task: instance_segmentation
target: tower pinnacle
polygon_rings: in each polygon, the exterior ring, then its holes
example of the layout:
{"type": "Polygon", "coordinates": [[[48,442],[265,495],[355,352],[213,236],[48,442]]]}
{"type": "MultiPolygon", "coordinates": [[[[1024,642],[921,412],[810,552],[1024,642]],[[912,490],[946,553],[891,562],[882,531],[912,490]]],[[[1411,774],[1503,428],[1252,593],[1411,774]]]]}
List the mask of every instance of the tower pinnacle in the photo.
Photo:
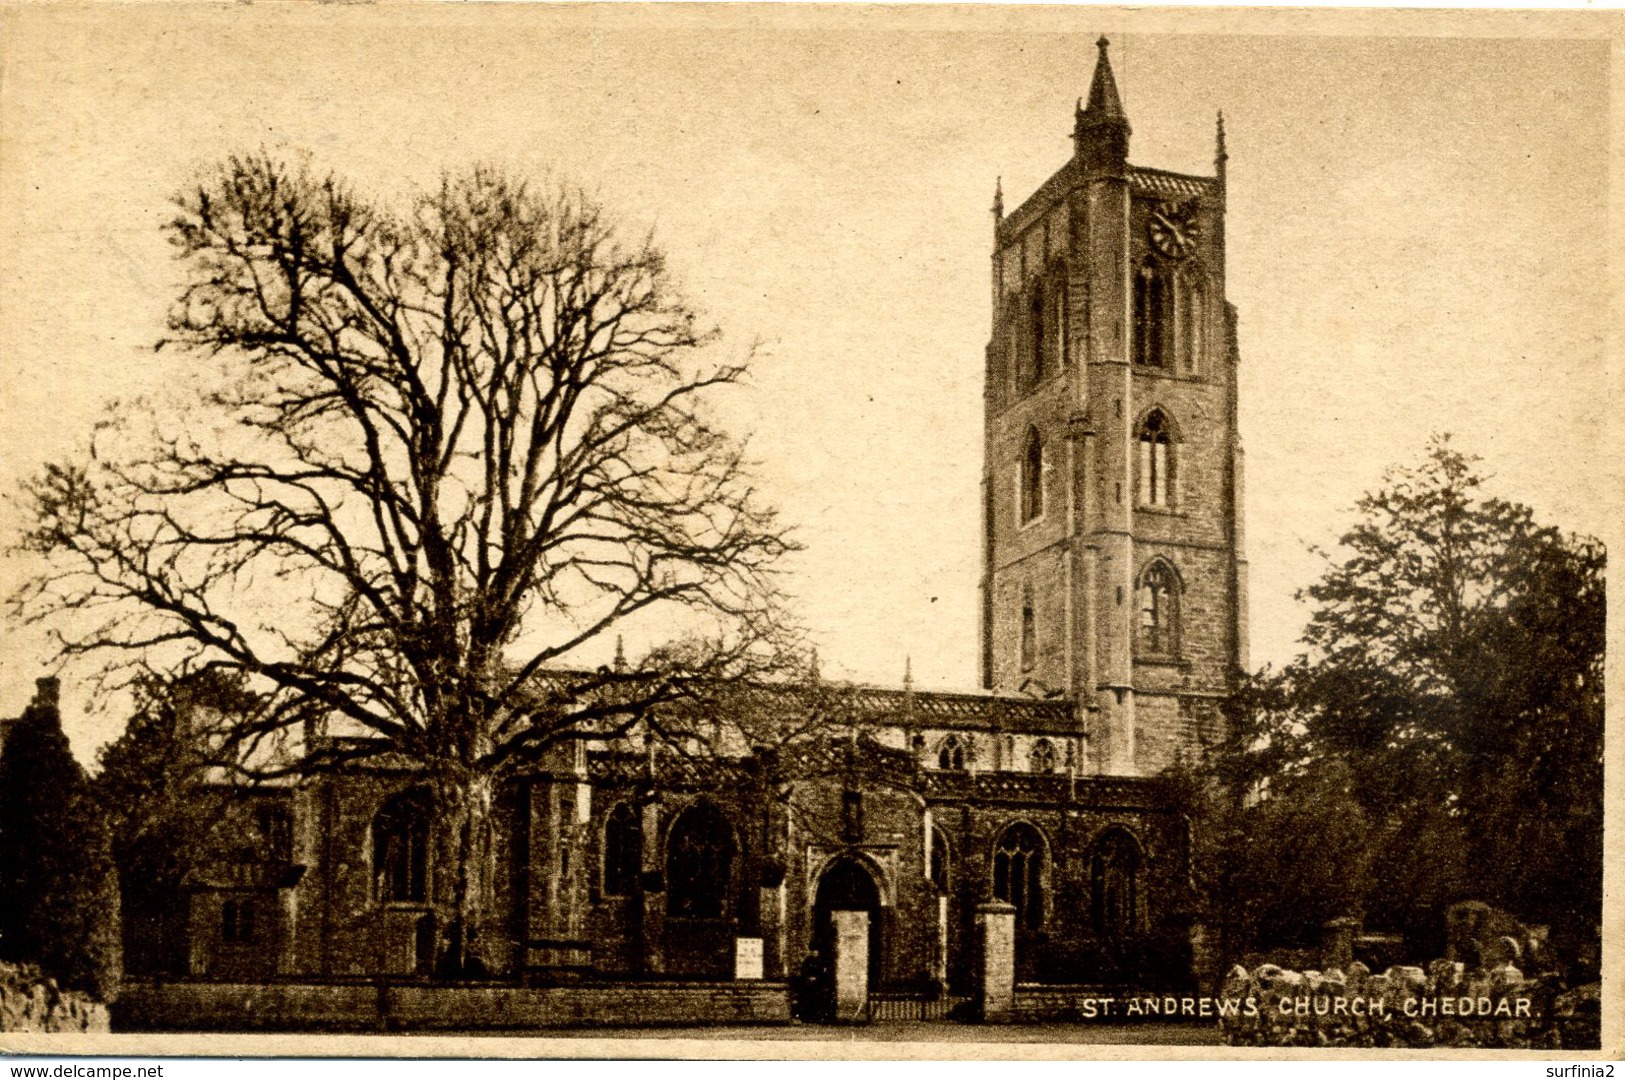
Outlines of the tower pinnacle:
{"type": "Polygon", "coordinates": [[[1086,104],[1075,112],[1075,132],[1076,154],[1086,169],[1097,172],[1119,173],[1126,163],[1128,142],[1131,129],[1118,92],[1108,53],[1109,40],[1103,36],[1097,42],[1098,56],[1086,104]]]}
{"type": "Polygon", "coordinates": [[[1103,36],[1097,40],[1098,56],[1086,106],[1082,115],[1082,121],[1087,124],[1121,123],[1126,130],[1128,123],[1116,85],[1108,54],[1109,40],[1103,36]]]}

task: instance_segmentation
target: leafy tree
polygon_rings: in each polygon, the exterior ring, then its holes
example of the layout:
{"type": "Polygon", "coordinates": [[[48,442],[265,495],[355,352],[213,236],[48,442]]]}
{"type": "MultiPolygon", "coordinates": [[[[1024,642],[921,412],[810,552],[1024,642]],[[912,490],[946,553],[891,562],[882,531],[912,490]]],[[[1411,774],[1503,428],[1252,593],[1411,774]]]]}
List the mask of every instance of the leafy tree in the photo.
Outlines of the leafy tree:
{"type": "MultiPolygon", "coordinates": [[[[1421,467],[1391,469],[1382,488],[1358,502],[1359,519],[1330,557],[1324,577],[1304,594],[1315,606],[1303,639],[1309,651],[1282,672],[1253,680],[1233,704],[1231,738],[1218,770],[1237,793],[1265,789],[1281,814],[1289,804],[1324,799],[1329,783],[1346,793],[1367,829],[1361,869],[1371,881],[1359,903],[1373,924],[1404,931],[1419,945],[1438,943],[1444,905],[1459,899],[1484,899],[1573,935],[1590,932],[1600,921],[1604,598],[1602,545],[1536,523],[1529,508],[1483,495],[1473,462],[1442,437],[1433,440],[1421,467]]],[[[1342,833],[1341,814],[1300,823],[1315,847],[1342,833]]],[[[1258,925],[1266,936],[1288,930],[1285,909],[1258,925]]],[[[1268,836],[1261,821],[1242,830],[1249,836],[1268,836]]]]}
{"type": "Polygon", "coordinates": [[[265,157],[231,158],[179,202],[168,232],[187,276],[164,344],[195,357],[207,389],[196,409],[159,417],[138,440],[126,416],[99,430],[89,460],[49,467],[29,488],[35,524],[26,541],[48,567],[15,601],[25,617],[53,620],[67,655],[98,654],[113,672],[213,670],[248,677],[258,707],[224,723],[217,746],[234,766],[263,776],[308,772],[383,753],[417,765],[434,794],[435,888],[442,951],[458,957],[488,912],[493,796],[503,779],[571,739],[617,734],[642,721],[662,735],[694,710],[661,711],[720,683],[793,671],[798,653],[784,619],[772,566],[793,545],[751,482],[743,447],[708,419],[711,396],[743,379],[745,364],[711,359],[718,335],[699,326],[650,240],[624,241],[592,198],[570,189],[545,190],[485,168],[451,177],[398,208],[358,194],[339,179],[265,157]],[[633,619],[664,610],[688,619],[686,632],[630,664],[569,672],[558,668],[633,619]],[[301,738],[330,722],[356,738],[301,738]]]}
{"type": "Polygon", "coordinates": [[[91,795],[85,772],[73,758],[58,715],[53,689],[16,720],[0,754],[0,959],[35,963],[67,987],[86,991],[106,1002],[116,996],[121,973],[118,894],[106,823],[91,795]]]}
{"type": "Polygon", "coordinates": [[[252,715],[258,704],[240,676],[207,671],[181,681],[143,677],[136,686],[136,708],[122,735],[99,752],[100,771],[92,783],[97,802],[106,810],[121,888],[126,967],[135,973],[184,971],[185,911],[177,903],[188,875],[240,839],[229,834],[242,828],[241,814],[232,814],[233,787],[209,782],[217,758],[209,746],[210,718],[252,715]]]}

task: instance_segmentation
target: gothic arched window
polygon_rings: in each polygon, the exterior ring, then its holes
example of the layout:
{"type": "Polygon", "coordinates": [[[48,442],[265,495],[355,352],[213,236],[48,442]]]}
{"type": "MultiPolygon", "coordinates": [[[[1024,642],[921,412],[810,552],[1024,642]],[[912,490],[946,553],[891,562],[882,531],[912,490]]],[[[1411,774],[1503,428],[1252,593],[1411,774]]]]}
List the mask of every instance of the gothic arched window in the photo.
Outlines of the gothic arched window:
{"type": "Polygon", "coordinates": [[[422,903],[428,900],[428,840],[430,811],[428,794],[419,788],[396,796],[385,803],[373,820],[371,832],[374,896],[382,902],[422,903]]]}
{"type": "Polygon", "coordinates": [[[1172,570],[1165,563],[1155,562],[1143,572],[1139,588],[1139,643],[1142,653],[1172,656],[1178,652],[1179,611],[1178,581],[1172,570]]]}
{"type": "Polygon", "coordinates": [[[642,849],[642,831],[640,817],[631,806],[623,803],[615,806],[606,820],[602,861],[603,892],[610,896],[624,896],[633,892],[641,869],[642,849]]]}
{"type": "Polygon", "coordinates": [[[1141,926],[1140,895],[1140,850],[1134,839],[1121,829],[1112,829],[1098,842],[1091,860],[1091,905],[1094,925],[1097,932],[1105,938],[1120,939],[1134,935],[1141,926]]]}
{"type": "Polygon", "coordinates": [[[1020,513],[1022,522],[1029,522],[1038,518],[1043,512],[1043,476],[1044,458],[1043,441],[1034,427],[1029,430],[1023,452],[1020,474],[1020,513]]]}
{"type": "Polygon", "coordinates": [[[1043,923],[1043,842],[1033,827],[1024,823],[1017,823],[1008,827],[1000,836],[995,847],[993,862],[993,894],[995,898],[1015,906],[1016,926],[1033,930],[1043,923]]]}
{"type": "Polygon", "coordinates": [[[1138,438],[1138,464],[1140,501],[1142,505],[1164,507],[1170,506],[1172,487],[1172,465],[1170,424],[1162,411],[1152,411],[1142,424],[1138,438]]]}
{"type": "Polygon", "coordinates": [[[949,735],[941,742],[938,753],[938,768],[942,770],[963,771],[965,767],[966,756],[963,744],[956,735],[949,735]]]}
{"type": "Polygon", "coordinates": [[[1040,739],[1035,743],[1030,751],[1029,760],[1030,771],[1034,773],[1046,774],[1054,772],[1056,765],[1056,755],[1053,745],[1046,739],[1040,739]]]}
{"type": "Polygon", "coordinates": [[[667,868],[668,912],[673,916],[683,918],[718,919],[728,916],[735,846],[732,827],[716,807],[703,803],[685,810],[673,825],[668,840],[667,868]]]}
{"type": "Polygon", "coordinates": [[[1023,589],[1020,635],[1020,662],[1022,671],[1030,671],[1036,666],[1037,652],[1036,627],[1036,616],[1033,597],[1030,586],[1023,589]]]}
{"type": "Polygon", "coordinates": [[[1171,287],[1166,273],[1149,262],[1141,266],[1135,277],[1133,305],[1133,359],[1136,364],[1154,367],[1166,366],[1165,348],[1167,328],[1171,313],[1171,287]]]}
{"type": "Polygon", "coordinates": [[[951,856],[947,841],[939,829],[933,828],[931,832],[928,871],[929,879],[940,893],[946,894],[949,890],[949,877],[951,869],[951,856]]]}

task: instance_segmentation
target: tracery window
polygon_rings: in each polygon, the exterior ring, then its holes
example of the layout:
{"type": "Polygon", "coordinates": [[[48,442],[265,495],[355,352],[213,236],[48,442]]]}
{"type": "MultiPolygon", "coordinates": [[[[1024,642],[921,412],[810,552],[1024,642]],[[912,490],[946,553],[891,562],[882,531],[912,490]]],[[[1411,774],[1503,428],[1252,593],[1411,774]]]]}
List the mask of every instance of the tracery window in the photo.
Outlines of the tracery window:
{"type": "Polygon", "coordinates": [[[668,841],[667,874],[668,912],[675,917],[716,919],[728,916],[735,846],[732,827],[716,807],[703,803],[687,809],[673,825],[668,841]]]}
{"type": "Polygon", "coordinates": [[[423,903],[428,899],[429,801],[427,793],[419,789],[399,794],[387,802],[375,817],[372,826],[372,849],[374,896],[382,902],[423,903]]]}
{"type": "Polygon", "coordinates": [[[264,846],[264,856],[273,861],[290,861],[292,857],[292,818],[288,808],[281,806],[261,806],[256,809],[256,825],[264,846]]]}
{"type": "Polygon", "coordinates": [[[1015,916],[1017,927],[1034,930],[1043,923],[1043,844],[1035,829],[1024,823],[1016,823],[1005,829],[995,847],[993,863],[993,894],[995,898],[1009,903],[1016,908],[1015,916]]]}
{"type": "Polygon", "coordinates": [[[1171,569],[1165,563],[1155,562],[1144,571],[1139,588],[1139,643],[1142,653],[1171,656],[1177,653],[1179,640],[1178,581],[1171,569]]]}
{"type": "Polygon", "coordinates": [[[1039,739],[1033,746],[1030,752],[1029,759],[1030,772],[1040,774],[1046,774],[1054,772],[1056,767],[1056,755],[1053,745],[1046,739],[1039,739]]]}
{"type": "Polygon", "coordinates": [[[1138,465],[1140,501],[1142,505],[1157,507],[1170,506],[1172,470],[1170,424],[1162,410],[1155,410],[1147,416],[1141,427],[1138,439],[1138,465]]]}
{"type": "Polygon", "coordinates": [[[949,735],[941,743],[938,754],[938,768],[943,770],[964,771],[966,758],[964,747],[957,735],[949,735]]]}
{"type": "Polygon", "coordinates": [[[1172,284],[1166,271],[1147,261],[1135,275],[1133,305],[1133,359],[1136,364],[1149,367],[1165,367],[1167,362],[1166,351],[1168,328],[1172,313],[1172,284]]]}
{"type": "Polygon", "coordinates": [[[642,828],[639,816],[631,806],[623,803],[615,805],[605,824],[602,866],[603,893],[610,896],[625,896],[633,892],[641,869],[642,849],[642,828]]]}
{"type": "Polygon", "coordinates": [[[1112,829],[1100,840],[1091,859],[1091,895],[1092,915],[1096,931],[1104,937],[1117,939],[1132,936],[1141,926],[1140,895],[1140,850],[1134,839],[1121,829],[1112,829]]]}

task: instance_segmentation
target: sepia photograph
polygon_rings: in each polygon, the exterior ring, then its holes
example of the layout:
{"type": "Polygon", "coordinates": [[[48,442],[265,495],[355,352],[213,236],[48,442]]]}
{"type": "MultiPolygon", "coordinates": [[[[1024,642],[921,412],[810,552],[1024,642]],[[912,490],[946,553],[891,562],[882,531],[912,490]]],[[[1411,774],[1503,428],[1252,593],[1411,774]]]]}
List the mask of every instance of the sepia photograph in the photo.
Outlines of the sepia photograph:
{"type": "Polygon", "coordinates": [[[658,1058],[691,1039],[711,1058],[1215,1056],[1539,1053],[1559,1062],[1618,1054],[1618,904],[1605,908],[1605,570],[1623,479],[1610,409],[1619,17],[1598,12],[405,2],[361,5],[0,3],[0,1054],[658,1058]]]}

